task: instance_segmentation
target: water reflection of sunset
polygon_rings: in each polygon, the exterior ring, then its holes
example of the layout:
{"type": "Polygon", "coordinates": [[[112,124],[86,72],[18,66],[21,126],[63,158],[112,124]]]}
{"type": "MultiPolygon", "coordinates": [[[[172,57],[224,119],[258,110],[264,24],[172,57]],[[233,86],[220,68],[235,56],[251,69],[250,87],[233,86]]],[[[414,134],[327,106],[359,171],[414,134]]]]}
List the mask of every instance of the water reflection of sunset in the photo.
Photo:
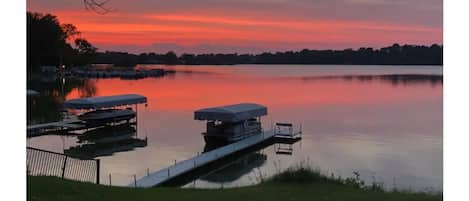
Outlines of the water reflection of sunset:
{"type": "MultiPolygon", "coordinates": [[[[112,95],[130,93],[135,93],[147,96],[149,101],[149,109],[168,110],[193,110],[197,108],[217,105],[221,105],[242,102],[256,102],[271,106],[288,107],[302,105],[310,105],[359,104],[367,105],[372,104],[381,104],[415,101],[431,98],[438,98],[442,97],[441,85],[430,87],[426,85],[417,85],[410,87],[401,86],[372,80],[370,84],[357,81],[329,80],[324,80],[312,82],[305,82],[300,79],[263,79],[255,78],[231,79],[226,77],[210,76],[204,76],[204,79],[190,79],[191,76],[177,76],[173,78],[149,79],[126,81],[115,79],[96,80],[97,95],[112,95]]],[[[67,99],[81,97],[83,93],[76,89],[67,95],[67,99]]]]}
{"type": "MultiPolygon", "coordinates": [[[[72,91],[66,90],[66,99],[88,96],[100,96],[133,93],[148,96],[148,108],[138,107],[138,136],[142,139],[148,137],[148,146],[99,158],[102,162],[103,180],[111,173],[115,182],[125,185],[132,181],[131,175],[143,176],[148,168],[153,171],[169,166],[176,160],[180,161],[191,157],[202,151],[205,145],[203,138],[200,134],[205,128],[205,122],[194,120],[193,111],[201,108],[243,102],[253,102],[262,104],[268,107],[268,115],[262,119],[263,128],[269,130],[273,122],[290,122],[297,126],[302,122],[303,138],[300,145],[296,143],[293,156],[285,157],[276,155],[272,146],[262,150],[267,156],[266,162],[259,169],[269,175],[278,171],[274,163],[279,163],[285,168],[310,158],[317,167],[332,172],[350,176],[352,170],[359,170],[365,180],[371,180],[375,173],[380,176],[379,180],[391,185],[394,179],[418,189],[430,186],[440,189],[442,179],[441,166],[431,165],[442,163],[442,79],[440,66],[394,66],[390,69],[386,66],[310,66],[288,65],[269,66],[237,65],[230,66],[163,66],[176,70],[175,74],[158,78],[149,78],[137,80],[103,79],[92,79],[78,85],[72,91]]],[[[27,140],[29,145],[59,152],[66,148],[77,145],[75,138],[63,138],[56,136],[45,136],[27,140]]],[[[257,173],[251,171],[234,182],[235,185],[248,185],[252,182],[247,178],[257,173]]],[[[150,68],[162,66],[146,66],[150,68]]]]}

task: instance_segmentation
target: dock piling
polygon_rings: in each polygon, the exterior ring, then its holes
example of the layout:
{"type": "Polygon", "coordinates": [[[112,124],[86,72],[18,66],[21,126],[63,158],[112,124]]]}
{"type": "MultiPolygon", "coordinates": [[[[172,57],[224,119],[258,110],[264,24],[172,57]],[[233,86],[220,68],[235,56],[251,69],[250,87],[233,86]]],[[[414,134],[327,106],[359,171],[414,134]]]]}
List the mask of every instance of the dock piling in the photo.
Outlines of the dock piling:
{"type": "Polygon", "coordinates": [[[100,159],[97,159],[96,168],[97,166],[96,171],[96,183],[99,184],[100,184],[100,159]]]}
{"type": "Polygon", "coordinates": [[[65,157],[62,169],[62,180],[64,178],[65,174],[65,170],[68,157],[69,156],[65,156],[65,157]]]}

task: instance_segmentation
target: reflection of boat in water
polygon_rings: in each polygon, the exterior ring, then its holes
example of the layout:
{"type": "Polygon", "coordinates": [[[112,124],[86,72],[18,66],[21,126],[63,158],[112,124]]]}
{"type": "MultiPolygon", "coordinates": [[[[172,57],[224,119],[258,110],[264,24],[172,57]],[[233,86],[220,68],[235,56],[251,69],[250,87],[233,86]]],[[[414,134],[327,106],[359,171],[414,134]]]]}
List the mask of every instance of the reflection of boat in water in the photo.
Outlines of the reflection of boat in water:
{"type": "Polygon", "coordinates": [[[143,139],[133,138],[129,138],[127,139],[109,143],[100,143],[86,144],[80,145],[64,150],[65,154],[80,158],[87,158],[85,159],[93,158],[101,156],[108,156],[118,152],[130,151],[136,148],[141,147],[147,147],[147,138],[143,139]]]}
{"type": "Polygon", "coordinates": [[[205,176],[199,179],[207,181],[221,183],[224,182],[231,182],[236,180],[252,171],[254,169],[263,165],[267,159],[267,155],[256,152],[255,153],[251,153],[233,162],[228,165],[205,176]]]}
{"type": "Polygon", "coordinates": [[[136,138],[136,130],[134,126],[127,124],[121,124],[123,125],[112,126],[108,126],[88,131],[77,137],[80,143],[87,142],[84,144],[78,145],[65,150],[64,149],[64,153],[70,155],[81,158],[93,158],[101,156],[108,156],[114,153],[119,152],[130,151],[138,147],[143,147],[147,146],[147,139],[140,139],[136,138]]]}
{"type": "Polygon", "coordinates": [[[89,112],[83,114],[78,117],[81,120],[86,122],[86,124],[91,125],[100,125],[110,123],[114,123],[124,121],[129,121],[136,116],[136,113],[130,108],[126,108],[128,109],[102,109],[96,110],[89,112]]]}
{"type": "Polygon", "coordinates": [[[91,130],[85,132],[77,137],[79,141],[77,142],[81,143],[85,142],[94,143],[106,143],[118,141],[131,138],[136,135],[136,128],[128,124],[121,124],[123,125],[112,126],[108,126],[91,130]]]}

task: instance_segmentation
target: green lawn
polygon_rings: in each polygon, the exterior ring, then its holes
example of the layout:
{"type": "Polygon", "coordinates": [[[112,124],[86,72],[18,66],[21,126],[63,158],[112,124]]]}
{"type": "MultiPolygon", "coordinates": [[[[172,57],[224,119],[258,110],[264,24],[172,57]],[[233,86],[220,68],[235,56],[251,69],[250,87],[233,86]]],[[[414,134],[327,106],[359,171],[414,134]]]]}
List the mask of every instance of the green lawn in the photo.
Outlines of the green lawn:
{"type": "Polygon", "coordinates": [[[29,195],[29,199],[35,201],[86,201],[100,200],[125,201],[162,200],[167,201],[212,201],[229,201],[233,200],[252,201],[302,200],[347,201],[359,200],[363,201],[370,200],[383,201],[387,200],[392,201],[409,200],[442,200],[442,194],[432,195],[420,193],[402,192],[385,192],[378,188],[365,187],[360,185],[356,182],[345,179],[332,179],[320,176],[318,174],[298,171],[287,171],[276,176],[255,186],[227,189],[215,189],[211,190],[191,189],[186,189],[167,187],[148,188],[144,189],[136,188],[114,187],[71,181],[53,177],[44,177],[34,176],[28,177],[29,195]]]}

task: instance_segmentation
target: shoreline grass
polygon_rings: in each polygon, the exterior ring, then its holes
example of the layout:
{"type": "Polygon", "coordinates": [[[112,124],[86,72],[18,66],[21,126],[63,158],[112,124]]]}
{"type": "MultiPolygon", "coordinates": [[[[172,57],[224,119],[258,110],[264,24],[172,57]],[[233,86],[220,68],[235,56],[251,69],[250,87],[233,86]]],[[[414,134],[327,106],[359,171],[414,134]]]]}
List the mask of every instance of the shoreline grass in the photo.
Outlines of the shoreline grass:
{"type": "Polygon", "coordinates": [[[290,168],[272,177],[263,179],[261,183],[257,185],[244,187],[219,189],[186,189],[170,187],[142,188],[115,187],[65,180],[56,177],[34,176],[28,176],[28,200],[39,201],[43,201],[48,200],[52,201],[59,200],[63,201],[86,200],[116,200],[114,201],[147,200],[189,201],[193,200],[202,201],[221,200],[225,201],[238,200],[265,201],[288,200],[342,200],[347,201],[352,200],[389,200],[397,201],[401,200],[412,201],[422,200],[424,201],[443,200],[442,193],[431,194],[416,192],[392,191],[386,191],[379,185],[371,185],[367,186],[360,180],[358,175],[354,178],[329,177],[322,174],[318,171],[307,167],[290,168]]]}

